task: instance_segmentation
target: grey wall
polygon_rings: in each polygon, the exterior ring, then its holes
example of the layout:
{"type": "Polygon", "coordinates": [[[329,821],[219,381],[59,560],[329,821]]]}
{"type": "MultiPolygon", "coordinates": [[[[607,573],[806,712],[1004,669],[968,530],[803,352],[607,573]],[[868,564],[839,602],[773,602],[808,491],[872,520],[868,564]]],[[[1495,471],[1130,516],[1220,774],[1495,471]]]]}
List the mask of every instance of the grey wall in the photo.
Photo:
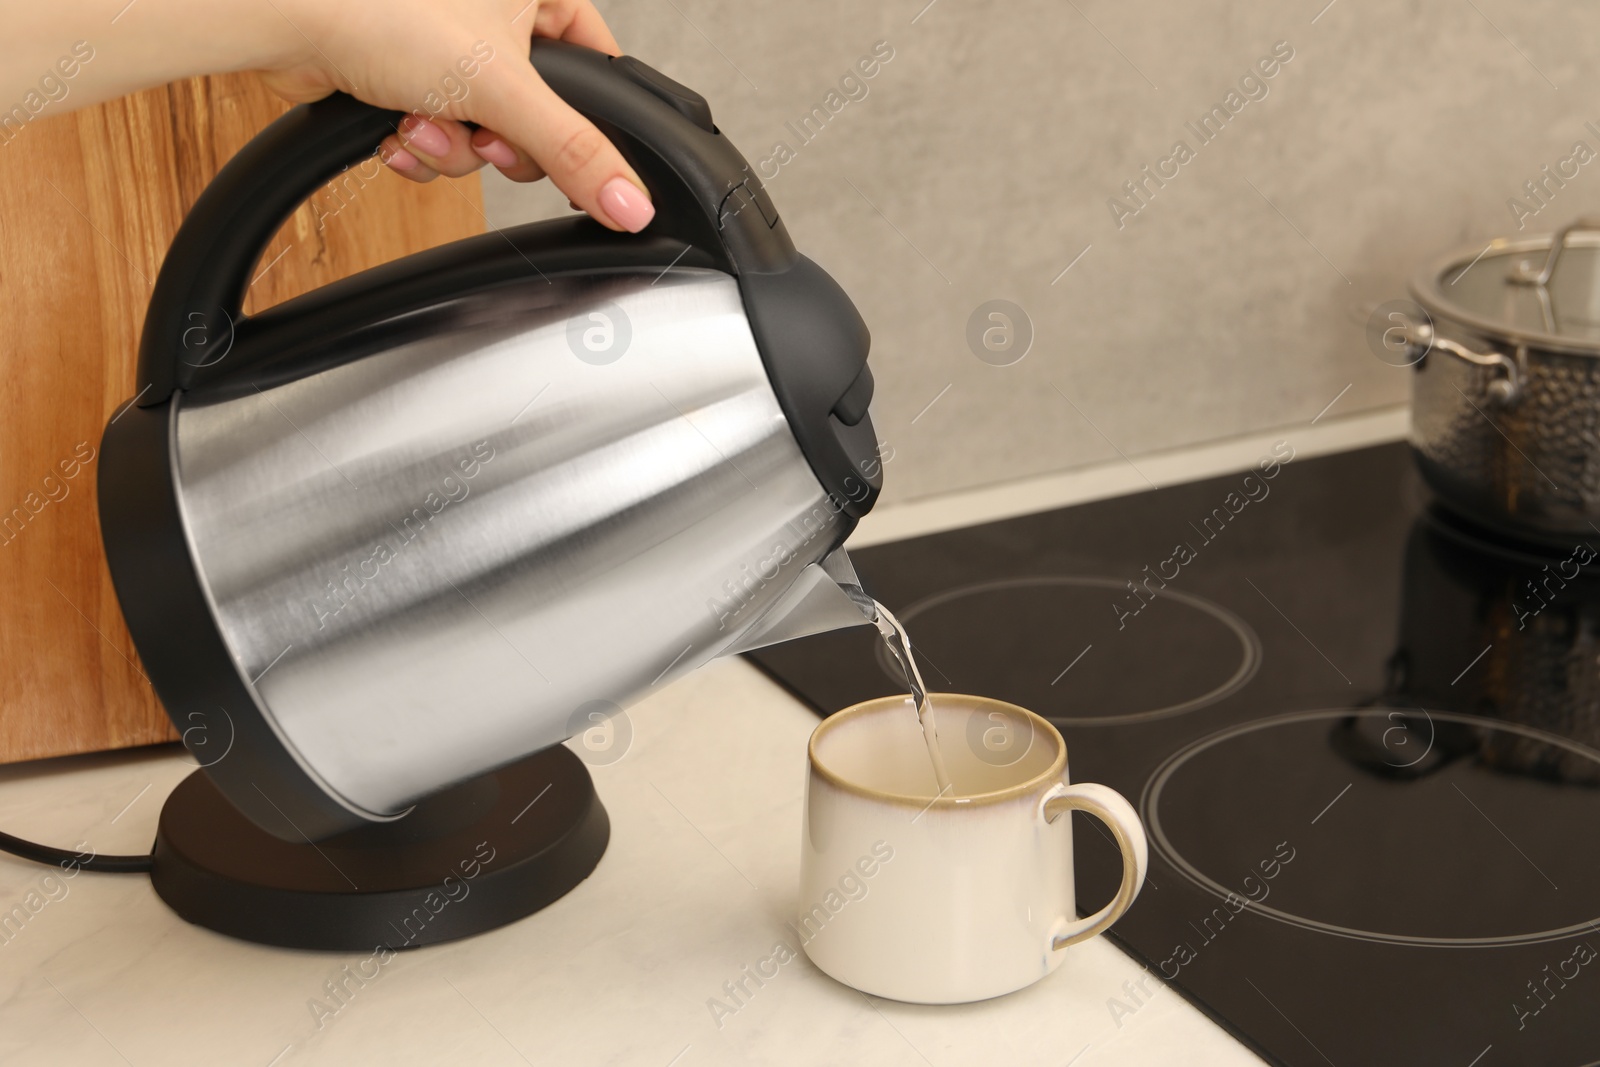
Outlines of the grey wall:
{"type": "MultiPolygon", "coordinates": [[[[1600,5],[1549,0],[1334,0],[1047,0],[898,0],[884,5],[828,0],[600,0],[623,47],[708,96],[720,127],[756,163],[786,141],[797,155],[766,182],[798,245],[840,279],[873,329],[878,432],[894,447],[885,500],[901,500],[1308,421],[1350,384],[1327,419],[1405,400],[1406,373],[1380,364],[1363,341],[1366,308],[1399,296],[1416,266],[1451,248],[1518,232],[1507,201],[1582,140],[1600,152],[1594,66],[1600,5]],[[1023,307],[1035,333],[1030,352],[1009,367],[980,361],[966,343],[969,316],[991,298],[1023,307]],[[807,146],[784,126],[815,106],[880,39],[895,55],[807,146]],[[1293,57],[1208,145],[1184,127],[1217,103],[1280,40],[1293,57]],[[1196,153],[1120,230],[1106,202],[1183,138],[1196,153]]],[[[503,226],[565,211],[564,198],[494,178],[485,184],[491,222],[503,226]]],[[[1523,232],[1543,232],[1600,203],[1600,161],[1559,189],[1523,232]]]]}

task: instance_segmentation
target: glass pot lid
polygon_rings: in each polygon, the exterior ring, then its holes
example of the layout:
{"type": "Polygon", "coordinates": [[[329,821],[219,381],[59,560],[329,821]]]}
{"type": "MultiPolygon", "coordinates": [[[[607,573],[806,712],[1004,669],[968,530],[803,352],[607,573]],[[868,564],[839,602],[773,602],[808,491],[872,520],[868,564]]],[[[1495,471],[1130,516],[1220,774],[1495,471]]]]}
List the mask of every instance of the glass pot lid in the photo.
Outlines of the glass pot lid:
{"type": "Polygon", "coordinates": [[[1520,239],[1497,239],[1487,246],[1457,252],[1429,266],[1412,282],[1412,295],[1437,320],[1462,324],[1483,335],[1543,349],[1600,356],[1600,218],[1584,218],[1571,223],[1553,235],[1520,239]]]}

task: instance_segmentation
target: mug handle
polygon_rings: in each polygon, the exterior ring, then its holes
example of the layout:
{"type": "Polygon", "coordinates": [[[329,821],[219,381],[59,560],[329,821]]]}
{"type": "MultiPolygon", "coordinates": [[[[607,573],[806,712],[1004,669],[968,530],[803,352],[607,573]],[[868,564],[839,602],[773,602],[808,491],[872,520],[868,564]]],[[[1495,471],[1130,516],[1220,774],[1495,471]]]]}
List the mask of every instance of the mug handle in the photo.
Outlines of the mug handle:
{"type": "Polygon", "coordinates": [[[1135,900],[1145,881],[1148,865],[1148,845],[1144,829],[1136,811],[1128,801],[1109,787],[1093,783],[1067,784],[1059,783],[1046,792],[1041,802],[1040,812],[1047,823],[1052,823],[1064,813],[1075,810],[1082,811],[1100,819],[1110,830],[1123,856],[1123,876],[1118,892],[1108,904],[1092,915],[1069,922],[1064,932],[1054,937],[1051,949],[1058,950],[1100,934],[1122,916],[1135,900]]]}

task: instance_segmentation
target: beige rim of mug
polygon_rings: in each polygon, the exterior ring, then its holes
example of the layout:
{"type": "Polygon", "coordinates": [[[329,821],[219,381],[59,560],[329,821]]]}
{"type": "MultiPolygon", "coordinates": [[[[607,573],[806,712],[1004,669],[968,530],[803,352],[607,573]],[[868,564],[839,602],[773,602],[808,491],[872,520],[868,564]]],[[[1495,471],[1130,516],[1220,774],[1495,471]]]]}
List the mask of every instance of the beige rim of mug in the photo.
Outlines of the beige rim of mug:
{"type": "Polygon", "coordinates": [[[1025,708],[995,699],[964,694],[944,693],[929,693],[928,698],[934,705],[936,725],[940,699],[958,701],[965,710],[989,709],[1021,716],[1031,721],[1037,736],[1052,737],[1056,746],[1056,754],[1049,767],[1023,782],[993,792],[931,798],[882,791],[843,778],[822,763],[817,752],[818,740],[840,723],[890,708],[904,707],[910,701],[906,695],[875,698],[850,706],[824,719],[813,732],[808,743],[808,760],[810,768],[830,784],[850,794],[876,801],[910,805],[926,809],[934,807],[966,807],[1010,801],[1049,787],[1059,781],[1066,766],[1066,745],[1058,730],[1048,720],[1025,708]]]}

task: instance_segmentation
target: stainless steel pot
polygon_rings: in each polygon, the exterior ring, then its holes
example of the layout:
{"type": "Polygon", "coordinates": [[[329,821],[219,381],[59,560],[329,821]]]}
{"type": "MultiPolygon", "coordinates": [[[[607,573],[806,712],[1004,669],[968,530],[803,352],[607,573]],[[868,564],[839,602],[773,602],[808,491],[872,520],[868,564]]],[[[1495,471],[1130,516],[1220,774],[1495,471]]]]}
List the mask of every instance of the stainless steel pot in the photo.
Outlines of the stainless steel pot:
{"type": "Polygon", "coordinates": [[[1465,249],[1430,266],[1414,279],[1410,290],[1426,315],[1397,325],[1413,364],[1411,443],[1423,477],[1449,506],[1502,531],[1568,542],[1579,534],[1593,536],[1600,521],[1600,218],[1585,218],[1568,225],[1553,236],[1492,242],[1487,249],[1465,249]]]}

